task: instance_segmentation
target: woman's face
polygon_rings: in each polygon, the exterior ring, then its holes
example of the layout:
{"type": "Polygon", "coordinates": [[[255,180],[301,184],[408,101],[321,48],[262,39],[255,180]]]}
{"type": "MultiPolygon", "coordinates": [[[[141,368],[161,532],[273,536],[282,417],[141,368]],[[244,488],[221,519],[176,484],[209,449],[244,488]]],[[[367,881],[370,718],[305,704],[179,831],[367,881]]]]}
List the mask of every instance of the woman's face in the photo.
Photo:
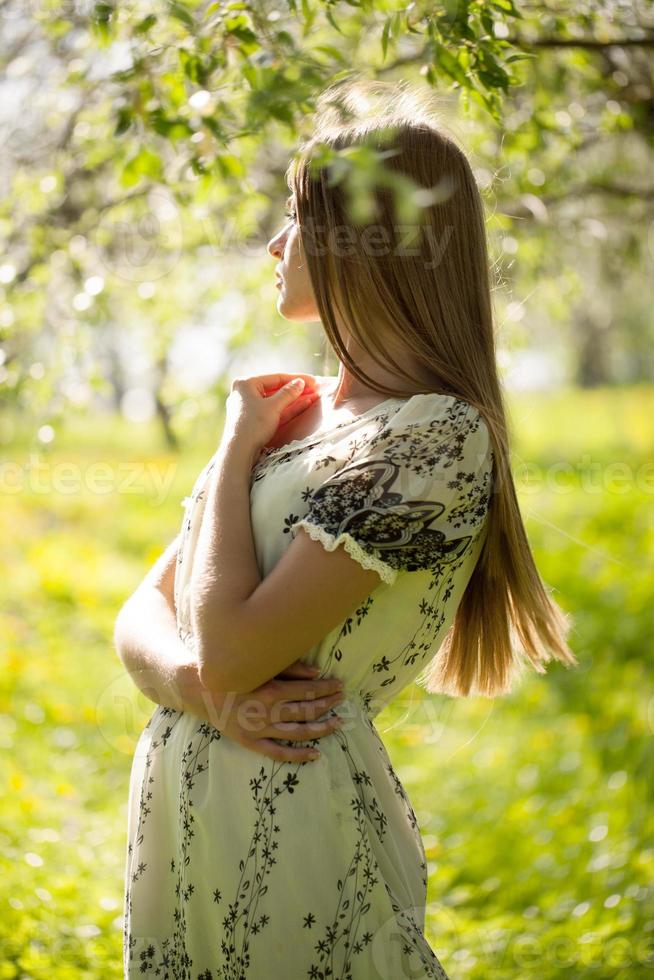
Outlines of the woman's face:
{"type": "Polygon", "coordinates": [[[300,255],[300,235],[295,219],[293,198],[291,195],[286,202],[289,219],[282,229],[267,245],[268,253],[279,260],[276,270],[281,278],[277,280],[276,288],[279,292],[277,309],[285,319],[309,322],[320,320],[306,262],[300,255]]]}

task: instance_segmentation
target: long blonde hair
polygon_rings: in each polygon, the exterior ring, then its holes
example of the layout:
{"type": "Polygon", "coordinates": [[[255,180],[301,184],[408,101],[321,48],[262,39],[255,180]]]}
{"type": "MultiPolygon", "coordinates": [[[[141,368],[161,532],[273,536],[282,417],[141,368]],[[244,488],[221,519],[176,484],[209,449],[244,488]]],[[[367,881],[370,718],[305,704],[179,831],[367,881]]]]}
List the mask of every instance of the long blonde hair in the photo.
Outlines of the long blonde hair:
{"type": "Polygon", "coordinates": [[[340,336],[334,312],[336,308],[352,337],[381,367],[391,367],[415,389],[452,394],[477,408],[488,428],[493,450],[493,488],[482,550],[448,631],[435,657],[417,680],[430,692],[492,697],[510,691],[516,674],[529,662],[540,673],[546,673],[543,664],[554,658],[569,666],[579,664],[566,642],[570,620],[552,599],[538,573],[523,524],[511,471],[505,405],[497,368],[490,277],[483,202],[469,162],[454,136],[434,120],[433,103],[405,83],[389,83],[349,77],[330,86],[320,97],[313,133],[294,155],[285,178],[294,194],[301,252],[306,261],[322,324],[332,349],[357,379],[390,398],[407,394],[377,383],[353,362],[340,336]],[[353,216],[353,184],[342,178],[348,165],[372,149],[378,153],[367,199],[374,202],[375,229],[394,245],[380,254],[378,249],[354,247],[371,227],[353,216]],[[410,228],[420,233],[408,253],[396,235],[398,207],[397,187],[418,186],[419,218],[410,228]],[[419,368],[416,378],[399,363],[408,353],[419,368]],[[345,253],[336,243],[336,229],[348,233],[345,253]],[[429,251],[435,241],[445,243],[435,264],[429,251]]]}

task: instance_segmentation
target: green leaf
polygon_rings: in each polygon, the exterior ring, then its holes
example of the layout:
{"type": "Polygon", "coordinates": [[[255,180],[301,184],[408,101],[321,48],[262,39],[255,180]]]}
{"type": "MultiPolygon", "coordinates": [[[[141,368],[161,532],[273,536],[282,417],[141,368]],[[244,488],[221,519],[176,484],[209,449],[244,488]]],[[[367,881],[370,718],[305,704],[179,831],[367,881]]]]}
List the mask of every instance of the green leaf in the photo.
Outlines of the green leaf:
{"type": "Polygon", "coordinates": [[[398,39],[403,32],[405,25],[405,13],[402,11],[397,11],[390,17],[391,27],[391,32],[394,38],[398,39]]]}
{"type": "Polygon", "coordinates": [[[443,72],[451,77],[461,85],[466,87],[470,84],[464,71],[452,53],[443,45],[437,44],[434,49],[434,61],[437,66],[441,68],[443,72]]]}
{"type": "Polygon", "coordinates": [[[438,18],[439,23],[442,22],[446,25],[455,23],[459,15],[459,0],[443,0],[441,5],[445,12],[438,18]]]}
{"type": "Polygon", "coordinates": [[[218,121],[212,116],[204,116],[202,121],[204,126],[211,131],[211,132],[219,142],[224,143],[226,142],[225,136],[225,132],[218,121]]]}
{"type": "Polygon", "coordinates": [[[294,123],[294,115],[291,106],[283,103],[276,103],[269,105],[269,111],[272,116],[292,126],[294,123]]]}
{"type": "Polygon", "coordinates": [[[184,48],[178,48],[178,54],[184,73],[188,79],[197,84],[202,85],[204,82],[206,74],[200,59],[195,53],[191,52],[184,48]]]}
{"type": "Polygon", "coordinates": [[[512,0],[493,0],[491,5],[501,10],[510,12],[515,17],[522,20],[522,14],[515,6],[512,0]]]}
{"type": "Polygon", "coordinates": [[[499,88],[504,91],[508,91],[509,77],[493,56],[492,56],[487,49],[480,52],[480,58],[481,66],[477,70],[477,76],[487,88],[499,88]]]}
{"type": "MultiPolygon", "coordinates": [[[[91,27],[94,34],[100,41],[103,46],[110,44],[115,32],[115,8],[112,3],[102,2],[95,5],[91,18],[91,27]]],[[[54,23],[64,24],[64,21],[54,23]]]]}
{"type": "Polygon", "coordinates": [[[195,22],[190,12],[180,3],[169,0],[169,13],[174,17],[191,29],[195,28],[195,22]]]}
{"type": "Polygon", "coordinates": [[[324,12],[327,20],[331,25],[341,36],[345,36],[345,35],[341,28],[335,20],[333,14],[327,7],[324,12]]]}
{"type": "Polygon", "coordinates": [[[278,44],[282,45],[286,45],[290,47],[295,47],[295,40],[289,32],[284,30],[279,30],[275,35],[275,39],[278,44]]]}
{"type": "Polygon", "coordinates": [[[224,27],[226,31],[242,41],[250,44],[254,43],[258,47],[260,46],[257,37],[251,29],[248,18],[244,14],[239,14],[238,16],[226,18],[224,22],[224,27]]]}
{"type": "Polygon", "coordinates": [[[506,58],[506,64],[519,60],[532,59],[537,57],[536,52],[521,52],[516,54],[513,54],[506,58]]]}
{"type": "Polygon", "coordinates": [[[157,18],[155,14],[151,14],[142,19],[136,26],[133,32],[137,35],[142,35],[152,28],[157,23],[157,18]]]}
{"type": "Polygon", "coordinates": [[[327,44],[316,45],[312,50],[323,52],[335,60],[342,64],[347,63],[347,59],[343,55],[335,46],[327,44]]]}
{"type": "Polygon", "coordinates": [[[153,128],[158,134],[170,139],[174,140],[186,137],[192,135],[193,131],[189,124],[185,119],[178,117],[167,117],[161,108],[157,108],[150,113],[148,118],[153,128]]]}
{"type": "Polygon", "coordinates": [[[99,2],[94,6],[93,17],[94,21],[98,24],[108,25],[115,12],[113,4],[105,2],[99,2]]]}
{"type": "Polygon", "coordinates": [[[489,12],[485,9],[481,11],[480,17],[481,23],[488,34],[493,35],[494,27],[494,22],[493,18],[489,12]]]}
{"type": "Polygon", "coordinates": [[[222,176],[227,178],[232,177],[241,177],[245,175],[245,168],[242,161],[238,157],[233,154],[224,154],[216,157],[215,163],[222,176]]]}
{"type": "Polygon", "coordinates": [[[114,135],[119,136],[125,133],[130,127],[133,121],[133,111],[131,106],[124,106],[118,112],[114,135]]]}
{"type": "Polygon", "coordinates": [[[313,24],[315,17],[315,12],[311,8],[309,0],[301,0],[302,16],[304,20],[304,29],[303,34],[307,33],[313,24]]]}
{"type": "Polygon", "coordinates": [[[159,156],[152,151],[143,146],[134,156],[127,161],[121,174],[121,183],[125,186],[132,186],[138,183],[142,178],[147,177],[157,180],[162,176],[162,165],[159,156]]]}
{"type": "Polygon", "coordinates": [[[381,39],[381,43],[383,58],[386,59],[391,23],[391,19],[390,17],[386,19],[382,33],[381,39]]]}
{"type": "Polygon", "coordinates": [[[196,156],[190,159],[190,164],[193,172],[198,175],[203,175],[207,173],[207,168],[196,156]]]}

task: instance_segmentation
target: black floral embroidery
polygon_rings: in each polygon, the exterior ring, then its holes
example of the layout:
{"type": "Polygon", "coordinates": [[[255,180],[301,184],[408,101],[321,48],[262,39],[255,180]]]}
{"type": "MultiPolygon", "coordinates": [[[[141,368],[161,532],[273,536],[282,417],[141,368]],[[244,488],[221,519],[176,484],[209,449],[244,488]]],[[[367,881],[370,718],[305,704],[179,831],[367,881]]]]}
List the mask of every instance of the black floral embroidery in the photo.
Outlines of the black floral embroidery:
{"type": "Polygon", "coordinates": [[[471,461],[477,468],[456,471],[454,479],[445,482],[443,474],[466,458],[466,440],[478,431],[481,421],[476,411],[471,421],[468,408],[463,414],[460,408],[453,410],[446,427],[418,426],[414,423],[394,430],[383,429],[366,445],[363,461],[348,463],[316,489],[311,496],[307,513],[302,519],[289,515],[285,522],[288,528],[303,521],[320,528],[334,539],[347,534],[366,552],[393,569],[411,571],[432,568],[436,564],[460,559],[486,515],[490,500],[490,470],[479,475],[477,471],[482,460],[471,461]],[[434,493],[425,499],[409,497],[410,482],[405,478],[410,472],[421,478],[436,474],[434,493]],[[445,502],[437,498],[439,485],[445,502]],[[465,527],[466,535],[453,534],[465,527]]]}
{"type": "Polygon", "coordinates": [[[345,876],[336,881],[337,894],[333,920],[323,928],[322,937],[313,943],[317,958],[311,963],[307,976],[320,980],[332,977],[353,978],[352,957],[361,956],[363,949],[373,940],[373,934],[367,930],[360,938],[361,921],[372,906],[368,896],[382,878],[366,833],[363,814],[364,806],[359,797],[353,797],[350,802],[359,829],[358,842],[345,876]]]}
{"type": "MultiPolygon", "coordinates": [[[[321,453],[321,437],[263,454],[252,469],[250,491],[266,503],[262,533],[273,557],[292,543],[294,527],[306,515],[327,535],[339,536],[345,529],[361,549],[400,574],[406,572],[401,636],[394,629],[394,589],[374,590],[320,645],[316,659],[324,675],[344,677],[348,700],[361,709],[347,727],[323,739],[276,739],[281,745],[316,745],[324,755],[320,763],[280,763],[248,750],[193,715],[158,706],[141,736],[146,750],[133,772],[130,796],[133,804],[127,850],[124,939],[125,977],[149,976],[167,980],[258,980],[262,974],[326,980],[367,980],[375,974],[374,944],[390,921],[395,941],[387,947],[399,975],[448,980],[414,913],[427,899],[427,861],[415,813],[372,720],[413,679],[438,649],[455,611],[454,598],[472,572],[472,546],[488,514],[493,454],[483,452],[483,431],[470,450],[480,420],[469,405],[452,398],[418,396],[416,421],[385,407],[347,438],[349,422],[333,431],[321,453]],[[322,831],[333,831],[334,821],[347,822],[348,834],[329,852],[299,901],[292,900],[309,867],[306,854],[294,846],[299,827],[315,828],[317,855],[322,831]],[[395,868],[394,887],[382,868],[395,868]],[[268,501],[268,487],[274,485],[279,498],[268,501]]],[[[199,476],[185,505],[175,579],[178,637],[192,651],[195,639],[185,611],[194,536],[201,522],[213,457],[199,476]]]]}
{"type": "MultiPolygon", "coordinates": [[[[262,450],[261,454],[252,469],[250,482],[251,486],[266,476],[267,468],[271,462],[278,465],[291,461],[301,454],[320,444],[325,439],[323,435],[317,434],[315,438],[298,446],[290,444],[288,448],[283,447],[262,450]]],[[[324,469],[330,465],[338,462],[337,458],[330,454],[326,454],[315,460],[314,465],[316,469],[324,469]]],[[[381,411],[376,415],[372,417],[373,421],[378,418],[385,424],[392,412],[387,409],[381,411]]],[[[329,433],[331,438],[341,430],[352,425],[347,421],[334,426],[329,433]]]]}

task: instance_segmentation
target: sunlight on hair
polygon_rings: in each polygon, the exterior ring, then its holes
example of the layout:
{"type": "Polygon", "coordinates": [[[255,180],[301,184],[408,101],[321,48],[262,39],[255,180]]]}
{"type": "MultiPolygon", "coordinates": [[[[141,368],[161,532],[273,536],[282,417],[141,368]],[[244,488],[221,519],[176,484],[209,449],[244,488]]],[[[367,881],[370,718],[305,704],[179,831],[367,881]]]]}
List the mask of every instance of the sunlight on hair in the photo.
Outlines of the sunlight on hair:
{"type": "Polygon", "coordinates": [[[493,451],[493,483],[487,526],[479,557],[449,629],[434,636],[434,659],[416,680],[430,692],[493,697],[510,691],[527,666],[543,674],[545,663],[554,658],[569,667],[579,663],[565,640],[572,626],[538,573],[525,530],[512,472],[509,430],[497,355],[497,330],[491,297],[502,268],[489,260],[484,202],[467,151],[446,122],[447,105],[429,86],[364,79],[353,73],[330,84],[317,99],[314,132],[296,151],[285,176],[294,196],[300,241],[326,337],[334,353],[356,379],[387,397],[404,397],[408,391],[447,394],[479,411],[493,451]],[[339,323],[374,362],[404,381],[401,391],[376,382],[354,362],[340,333],[339,323]]]}

